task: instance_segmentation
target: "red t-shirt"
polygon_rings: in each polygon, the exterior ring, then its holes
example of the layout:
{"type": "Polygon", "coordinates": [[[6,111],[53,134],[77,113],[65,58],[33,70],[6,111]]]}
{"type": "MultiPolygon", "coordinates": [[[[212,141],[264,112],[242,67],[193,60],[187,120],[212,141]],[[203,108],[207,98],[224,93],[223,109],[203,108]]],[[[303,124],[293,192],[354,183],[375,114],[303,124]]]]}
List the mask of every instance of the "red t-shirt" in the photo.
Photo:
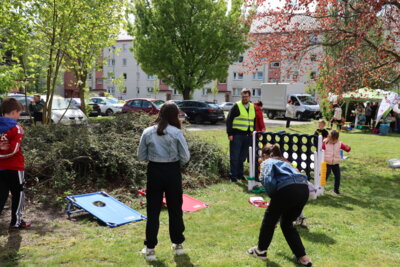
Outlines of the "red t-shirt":
{"type": "Polygon", "coordinates": [[[263,114],[261,109],[258,105],[254,104],[256,116],[256,131],[265,131],[265,125],[263,117],[263,114]]]}
{"type": "Polygon", "coordinates": [[[3,146],[8,144],[8,149],[2,150],[0,146],[0,169],[13,170],[23,171],[25,169],[24,164],[24,157],[22,153],[21,145],[23,134],[23,128],[18,124],[5,132],[0,134],[0,144],[3,146]]]}

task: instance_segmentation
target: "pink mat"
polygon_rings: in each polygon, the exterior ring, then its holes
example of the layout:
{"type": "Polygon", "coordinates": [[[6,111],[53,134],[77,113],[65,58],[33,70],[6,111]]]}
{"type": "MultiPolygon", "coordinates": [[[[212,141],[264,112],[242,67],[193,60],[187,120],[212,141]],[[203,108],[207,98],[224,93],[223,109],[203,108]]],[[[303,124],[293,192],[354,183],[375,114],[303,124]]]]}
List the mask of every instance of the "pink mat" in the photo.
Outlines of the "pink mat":
{"type": "MultiPolygon", "coordinates": [[[[185,194],[182,195],[183,199],[182,210],[185,212],[194,212],[201,209],[209,207],[207,206],[209,205],[185,194]]],[[[138,190],[138,192],[142,197],[146,196],[146,189],[142,189],[144,190],[138,190]]],[[[165,208],[167,204],[166,202],[165,195],[163,198],[163,205],[165,208]]],[[[140,203],[141,205],[145,205],[146,203],[142,200],[140,203]]]]}
{"type": "Polygon", "coordinates": [[[185,194],[183,194],[183,201],[182,210],[185,212],[194,212],[201,209],[209,207],[208,206],[208,204],[206,204],[185,194]]]}

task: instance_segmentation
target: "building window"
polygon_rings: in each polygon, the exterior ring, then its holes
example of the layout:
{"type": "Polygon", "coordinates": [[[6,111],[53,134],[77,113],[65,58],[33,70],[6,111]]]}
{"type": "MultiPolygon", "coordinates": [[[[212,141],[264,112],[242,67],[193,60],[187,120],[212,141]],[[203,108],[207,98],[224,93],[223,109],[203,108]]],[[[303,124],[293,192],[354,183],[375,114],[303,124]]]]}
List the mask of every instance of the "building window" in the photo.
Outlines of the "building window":
{"type": "Polygon", "coordinates": [[[317,55],[316,54],[312,54],[310,57],[311,62],[312,61],[316,61],[317,59],[317,55]]]}
{"type": "Polygon", "coordinates": [[[107,90],[108,93],[113,94],[115,93],[115,91],[114,87],[108,87],[107,90]]]}
{"type": "Polygon", "coordinates": [[[123,76],[126,81],[127,78],[127,73],[123,73],[123,76]]]}
{"type": "Polygon", "coordinates": [[[315,80],[316,78],[316,71],[315,73],[314,71],[310,73],[310,78],[311,80],[315,80]]]}
{"type": "Polygon", "coordinates": [[[223,80],[217,82],[220,84],[226,84],[226,79],[223,80]]]}
{"type": "Polygon", "coordinates": [[[174,89],[174,95],[180,95],[179,91],[176,89],[174,89]]]}
{"type": "Polygon", "coordinates": [[[112,72],[108,72],[107,75],[107,79],[110,80],[114,79],[114,73],[112,72]]]}
{"type": "Polygon", "coordinates": [[[139,87],[135,88],[137,89],[137,93],[139,96],[140,92],[140,88],[139,87]]]}
{"type": "Polygon", "coordinates": [[[127,66],[127,59],[125,58],[122,59],[122,64],[123,66],[127,66]]]}
{"type": "Polygon", "coordinates": [[[153,87],[147,87],[147,92],[151,93],[155,90],[154,89],[153,87]]]}
{"type": "Polygon", "coordinates": [[[149,80],[155,80],[155,75],[148,75],[147,78],[149,80]]]}
{"type": "Polygon", "coordinates": [[[99,84],[103,84],[103,80],[101,79],[96,79],[96,83],[99,84]]]}
{"type": "Polygon", "coordinates": [[[127,45],[126,44],[122,44],[122,51],[125,52],[127,51],[127,45]]]}
{"type": "Polygon", "coordinates": [[[108,62],[109,67],[110,66],[114,66],[115,64],[115,59],[109,59],[108,62]]]}
{"type": "Polygon", "coordinates": [[[238,63],[242,63],[244,59],[244,56],[239,56],[237,63],[238,61],[238,63]]]}
{"type": "Polygon", "coordinates": [[[205,96],[207,96],[210,92],[211,94],[211,88],[203,88],[202,91],[202,95],[205,96]]]}
{"type": "Polygon", "coordinates": [[[243,73],[234,72],[233,75],[233,79],[236,80],[243,80],[243,73]]]}
{"type": "Polygon", "coordinates": [[[258,73],[253,73],[253,80],[263,80],[263,72],[256,72],[258,73]]]}
{"type": "Polygon", "coordinates": [[[261,89],[259,88],[253,88],[252,91],[252,95],[255,97],[260,97],[261,95],[261,89]]]}
{"type": "Polygon", "coordinates": [[[242,88],[233,88],[233,96],[240,96],[240,95],[242,88]]]}
{"type": "Polygon", "coordinates": [[[88,80],[92,80],[92,74],[90,72],[88,75],[88,80]]]}
{"type": "Polygon", "coordinates": [[[280,62],[271,62],[270,67],[273,68],[280,68],[280,62]]]}
{"type": "Polygon", "coordinates": [[[299,73],[298,71],[294,71],[292,77],[293,80],[296,81],[297,81],[299,73]]]}

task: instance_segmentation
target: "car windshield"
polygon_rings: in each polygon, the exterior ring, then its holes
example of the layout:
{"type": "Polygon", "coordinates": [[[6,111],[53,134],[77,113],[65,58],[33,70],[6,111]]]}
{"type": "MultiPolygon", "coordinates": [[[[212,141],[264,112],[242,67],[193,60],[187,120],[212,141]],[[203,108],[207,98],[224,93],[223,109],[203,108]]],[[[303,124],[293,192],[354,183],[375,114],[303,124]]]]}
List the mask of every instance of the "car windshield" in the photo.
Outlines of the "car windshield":
{"type": "Polygon", "coordinates": [[[69,105],[69,109],[77,109],[73,104],[73,103],[69,101],[64,98],[58,97],[54,97],[53,100],[52,105],[52,109],[67,109],[69,105]]]}
{"type": "Polygon", "coordinates": [[[164,101],[160,100],[156,100],[151,102],[159,109],[161,108],[161,107],[164,103],[164,101]]]}
{"type": "Polygon", "coordinates": [[[112,98],[107,98],[104,100],[108,103],[114,104],[118,103],[118,99],[112,98]]]}
{"type": "Polygon", "coordinates": [[[317,103],[312,97],[308,96],[298,96],[298,98],[302,104],[307,105],[317,105],[317,103]]]}
{"type": "Polygon", "coordinates": [[[209,106],[215,108],[219,109],[220,107],[216,104],[214,104],[208,103],[209,106]]]}

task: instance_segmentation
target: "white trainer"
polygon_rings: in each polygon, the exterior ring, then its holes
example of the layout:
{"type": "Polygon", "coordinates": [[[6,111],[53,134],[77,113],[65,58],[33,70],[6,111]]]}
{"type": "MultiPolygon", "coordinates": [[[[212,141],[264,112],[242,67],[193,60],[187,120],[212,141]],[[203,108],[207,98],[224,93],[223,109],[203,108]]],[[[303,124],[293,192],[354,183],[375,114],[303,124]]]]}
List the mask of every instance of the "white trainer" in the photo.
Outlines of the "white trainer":
{"type": "Polygon", "coordinates": [[[141,254],[145,257],[147,261],[156,261],[157,259],[155,255],[155,249],[151,249],[146,247],[141,250],[141,254]]]}
{"type": "Polygon", "coordinates": [[[171,247],[171,248],[177,256],[178,255],[183,255],[184,253],[183,245],[181,244],[175,244],[173,243],[171,247]]]}

